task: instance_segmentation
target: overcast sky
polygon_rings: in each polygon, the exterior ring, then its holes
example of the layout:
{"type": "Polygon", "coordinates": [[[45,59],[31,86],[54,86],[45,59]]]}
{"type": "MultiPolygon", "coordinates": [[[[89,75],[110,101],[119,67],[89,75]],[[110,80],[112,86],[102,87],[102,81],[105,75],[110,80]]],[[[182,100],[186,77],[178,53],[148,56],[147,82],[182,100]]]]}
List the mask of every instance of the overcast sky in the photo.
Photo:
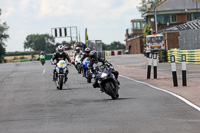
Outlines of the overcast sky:
{"type": "MultiPolygon", "coordinates": [[[[6,51],[23,51],[23,44],[27,35],[32,34],[43,34],[47,33],[51,35],[51,28],[58,27],[62,27],[77,26],[80,33],[81,41],[85,42],[85,28],[89,29],[88,30],[88,35],[90,40],[101,40],[105,43],[108,44],[114,41],[119,41],[124,44],[125,35],[125,30],[131,27],[130,24],[131,19],[137,19],[142,18],[136,7],[139,3],[139,0],[0,0],[0,7],[2,10],[2,15],[0,16],[1,22],[6,22],[9,27],[10,27],[8,33],[10,36],[6,43],[6,51]]],[[[69,38],[63,38],[61,39],[56,39],[56,42],[60,42],[64,40],[69,41],[69,38]]]]}

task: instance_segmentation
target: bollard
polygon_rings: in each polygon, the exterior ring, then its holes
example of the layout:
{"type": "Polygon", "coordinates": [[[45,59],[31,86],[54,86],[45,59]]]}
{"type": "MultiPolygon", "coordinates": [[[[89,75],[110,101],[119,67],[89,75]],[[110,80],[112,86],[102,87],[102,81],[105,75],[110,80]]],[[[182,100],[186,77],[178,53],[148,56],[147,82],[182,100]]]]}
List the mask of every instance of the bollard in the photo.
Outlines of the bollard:
{"type": "Polygon", "coordinates": [[[153,55],[153,59],[154,73],[154,79],[157,79],[157,54],[155,52],[153,55]]]}
{"type": "Polygon", "coordinates": [[[187,86],[187,82],[186,73],[186,56],[184,53],[182,56],[182,86],[187,86]]]}
{"type": "Polygon", "coordinates": [[[173,54],[171,57],[170,55],[171,63],[172,74],[174,87],[178,87],[177,76],[176,70],[175,57],[173,54]]]}
{"type": "Polygon", "coordinates": [[[152,60],[152,55],[153,54],[149,53],[148,65],[147,72],[147,79],[150,79],[151,72],[152,60]]]}

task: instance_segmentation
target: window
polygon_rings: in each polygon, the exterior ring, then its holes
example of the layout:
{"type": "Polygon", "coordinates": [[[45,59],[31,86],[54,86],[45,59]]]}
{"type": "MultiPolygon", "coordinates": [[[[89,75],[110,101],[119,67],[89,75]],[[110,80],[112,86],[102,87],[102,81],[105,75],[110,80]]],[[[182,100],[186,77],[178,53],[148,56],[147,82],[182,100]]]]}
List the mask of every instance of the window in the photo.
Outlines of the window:
{"type": "Polygon", "coordinates": [[[146,25],[146,22],[142,22],[142,27],[143,29],[146,25]]]}
{"type": "Polygon", "coordinates": [[[187,15],[187,21],[192,21],[192,14],[190,13],[188,14],[187,15]]]}
{"type": "Polygon", "coordinates": [[[134,22],[134,24],[133,28],[136,29],[141,29],[141,23],[139,22],[134,22]]]}
{"type": "Polygon", "coordinates": [[[170,22],[170,15],[157,15],[157,20],[158,24],[168,24],[166,23],[170,22]]]}
{"type": "Polygon", "coordinates": [[[195,19],[200,18],[200,13],[199,12],[197,13],[193,13],[193,18],[195,19]]]}
{"type": "Polygon", "coordinates": [[[172,14],[171,17],[171,23],[176,23],[177,21],[177,15],[176,14],[172,14]]]}

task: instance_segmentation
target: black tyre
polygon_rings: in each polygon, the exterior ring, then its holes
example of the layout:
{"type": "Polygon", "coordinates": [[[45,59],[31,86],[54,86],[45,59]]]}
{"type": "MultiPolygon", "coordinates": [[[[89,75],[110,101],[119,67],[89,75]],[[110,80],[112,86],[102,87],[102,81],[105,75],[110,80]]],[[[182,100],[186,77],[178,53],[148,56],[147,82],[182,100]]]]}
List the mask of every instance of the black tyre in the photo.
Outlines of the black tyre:
{"type": "Polygon", "coordinates": [[[113,83],[112,82],[109,82],[105,83],[105,89],[107,94],[111,96],[113,100],[117,99],[119,96],[119,94],[117,93],[113,83]]]}
{"type": "Polygon", "coordinates": [[[62,90],[63,88],[63,76],[60,76],[59,79],[59,89],[62,90]]]}
{"type": "Polygon", "coordinates": [[[79,63],[77,66],[78,74],[81,74],[81,67],[79,63]]]}
{"type": "Polygon", "coordinates": [[[93,76],[89,73],[88,72],[87,82],[90,83],[91,83],[92,77],[93,76]]]}

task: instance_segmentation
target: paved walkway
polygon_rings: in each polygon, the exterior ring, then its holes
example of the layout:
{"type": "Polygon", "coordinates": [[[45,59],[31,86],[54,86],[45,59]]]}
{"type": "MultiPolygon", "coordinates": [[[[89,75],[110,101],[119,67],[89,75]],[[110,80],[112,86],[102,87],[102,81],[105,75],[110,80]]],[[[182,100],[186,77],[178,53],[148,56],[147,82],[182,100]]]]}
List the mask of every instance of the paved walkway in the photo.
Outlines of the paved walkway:
{"type": "MultiPolygon", "coordinates": [[[[137,63],[125,64],[118,65],[118,64],[115,65],[115,69],[119,71],[120,74],[140,81],[148,83],[159,88],[164,89],[179,95],[185,98],[196,105],[200,107],[200,65],[198,64],[187,64],[187,86],[185,87],[182,86],[182,68],[181,63],[176,63],[177,71],[178,83],[178,87],[174,87],[173,84],[172,74],[171,69],[171,64],[169,63],[158,63],[158,77],[157,79],[153,79],[153,69],[152,67],[151,74],[151,79],[147,79],[147,64],[148,59],[142,55],[123,55],[117,57],[118,59],[122,59],[126,60],[127,57],[138,61],[137,63]]],[[[112,63],[113,58],[116,58],[116,57],[110,57],[108,58],[112,63]]]]}

